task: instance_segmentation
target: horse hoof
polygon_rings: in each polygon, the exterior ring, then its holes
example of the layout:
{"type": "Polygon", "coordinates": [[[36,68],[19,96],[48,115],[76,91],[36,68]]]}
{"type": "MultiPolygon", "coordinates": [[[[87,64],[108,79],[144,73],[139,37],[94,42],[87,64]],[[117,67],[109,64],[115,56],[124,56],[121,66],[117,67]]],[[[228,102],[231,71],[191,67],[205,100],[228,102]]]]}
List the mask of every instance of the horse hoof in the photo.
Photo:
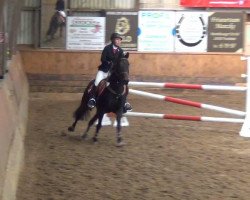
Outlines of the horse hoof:
{"type": "Polygon", "coordinates": [[[123,146],[127,144],[124,142],[117,142],[116,145],[116,147],[122,147],[123,146]]]}
{"type": "Polygon", "coordinates": [[[92,138],[94,144],[97,144],[98,142],[97,138],[95,137],[92,138]]]}
{"type": "Polygon", "coordinates": [[[74,127],[70,126],[69,128],[68,126],[68,131],[73,132],[74,132],[74,127]]]}

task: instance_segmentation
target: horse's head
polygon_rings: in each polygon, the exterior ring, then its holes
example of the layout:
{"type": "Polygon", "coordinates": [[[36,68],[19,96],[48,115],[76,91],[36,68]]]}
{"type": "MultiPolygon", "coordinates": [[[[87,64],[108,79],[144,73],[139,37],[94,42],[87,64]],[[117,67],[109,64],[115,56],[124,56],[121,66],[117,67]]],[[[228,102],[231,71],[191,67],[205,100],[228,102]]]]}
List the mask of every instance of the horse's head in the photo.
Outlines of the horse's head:
{"type": "Polygon", "coordinates": [[[129,62],[128,60],[129,54],[128,52],[124,55],[119,56],[114,64],[113,68],[113,72],[111,73],[115,76],[116,76],[117,81],[123,84],[128,84],[129,80],[129,62]]]}

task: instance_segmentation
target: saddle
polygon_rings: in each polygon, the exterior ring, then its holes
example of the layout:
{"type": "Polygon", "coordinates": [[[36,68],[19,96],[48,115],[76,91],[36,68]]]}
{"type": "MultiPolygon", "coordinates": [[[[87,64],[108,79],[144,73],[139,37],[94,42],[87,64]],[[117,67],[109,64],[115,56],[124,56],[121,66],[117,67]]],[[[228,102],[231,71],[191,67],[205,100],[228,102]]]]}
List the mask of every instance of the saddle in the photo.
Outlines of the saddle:
{"type": "Polygon", "coordinates": [[[107,78],[102,80],[101,80],[97,87],[96,92],[96,97],[100,96],[103,92],[106,87],[107,87],[107,82],[108,84],[107,78]]]}
{"type": "Polygon", "coordinates": [[[105,79],[101,80],[97,87],[96,86],[95,92],[93,88],[94,88],[94,84],[95,80],[93,79],[91,82],[90,87],[89,85],[88,94],[91,95],[89,96],[94,95],[96,99],[98,97],[103,93],[104,90],[107,86],[107,79],[105,79]]]}

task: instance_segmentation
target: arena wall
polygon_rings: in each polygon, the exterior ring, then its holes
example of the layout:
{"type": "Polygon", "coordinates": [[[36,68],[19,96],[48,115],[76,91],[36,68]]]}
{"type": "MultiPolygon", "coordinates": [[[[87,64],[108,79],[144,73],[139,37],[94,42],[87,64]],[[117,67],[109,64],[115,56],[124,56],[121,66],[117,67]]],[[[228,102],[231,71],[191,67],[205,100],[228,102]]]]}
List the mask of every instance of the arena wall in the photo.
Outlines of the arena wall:
{"type": "Polygon", "coordinates": [[[18,182],[18,178],[20,170],[22,166],[24,154],[24,139],[26,131],[27,122],[28,114],[28,98],[29,88],[27,78],[22,65],[21,58],[19,52],[13,56],[8,65],[9,69],[3,80],[0,80],[0,154],[1,152],[0,161],[0,199],[7,200],[12,200],[16,199],[15,196],[18,182]]]}
{"type": "MultiPolygon", "coordinates": [[[[130,69],[130,79],[137,81],[152,81],[154,80],[168,82],[187,82],[210,83],[221,82],[225,83],[242,82],[241,74],[245,73],[246,63],[240,59],[242,55],[238,54],[190,54],[158,53],[148,53],[130,52],[130,56],[129,59],[131,64],[130,69]]],[[[21,53],[23,60],[25,70],[29,77],[31,86],[35,84],[39,85],[47,85],[51,82],[50,86],[52,87],[57,84],[66,86],[73,85],[81,84],[82,86],[82,81],[92,79],[97,72],[97,67],[100,63],[100,51],[82,52],[77,51],[55,50],[46,49],[42,50],[28,49],[21,49],[21,53]],[[71,82],[75,80],[74,84],[71,82]],[[43,80],[43,83],[39,82],[43,80]]]]}

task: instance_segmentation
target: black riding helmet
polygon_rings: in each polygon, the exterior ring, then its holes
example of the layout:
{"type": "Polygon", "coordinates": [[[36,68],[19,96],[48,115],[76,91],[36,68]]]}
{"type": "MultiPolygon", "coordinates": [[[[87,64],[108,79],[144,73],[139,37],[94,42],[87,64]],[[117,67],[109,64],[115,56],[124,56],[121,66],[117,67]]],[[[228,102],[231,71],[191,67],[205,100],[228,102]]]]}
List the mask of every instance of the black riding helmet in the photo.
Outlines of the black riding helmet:
{"type": "Polygon", "coordinates": [[[122,41],[122,38],[120,34],[118,33],[112,33],[111,37],[110,38],[111,41],[116,38],[120,38],[122,41]]]}

